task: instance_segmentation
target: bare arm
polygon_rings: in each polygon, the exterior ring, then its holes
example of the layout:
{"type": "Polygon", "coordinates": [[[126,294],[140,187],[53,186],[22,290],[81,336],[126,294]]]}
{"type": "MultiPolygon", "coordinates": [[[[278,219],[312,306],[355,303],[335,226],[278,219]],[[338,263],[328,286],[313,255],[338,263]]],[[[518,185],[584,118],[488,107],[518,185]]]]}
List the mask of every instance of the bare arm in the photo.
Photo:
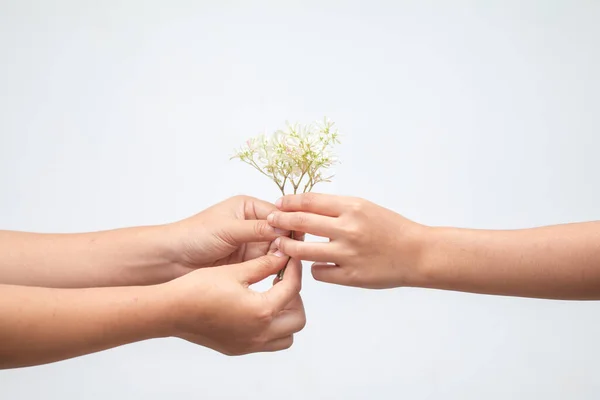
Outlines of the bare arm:
{"type": "Polygon", "coordinates": [[[600,222],[589,222],[510,231],[494,231],[448,228],[430,228],[424,236],[425,248],[421,278],[416,281],[417,285],[436,288],[480,293],[562,299],[600,299],[600,222]]]}
{"type": "Polygon", "coordinates": [[[430,227],[413,222],[394,212],[362,199],[311,193],[284,197],[278,204],[279,210],[267,218],[272,226],[331,238],[329,243],[305,243],[281,237],[279,245],[283,252],[293,257],[316,262],[311,269],[315,278],[324,282],[369,288],[387,288],[403,286],[412,286],[490,294],[559,299],[600,299],[600,222],[569,224],[519,230],[501,231],[430,227]]]}
{"type": "Polygon", "coordinates": [[[165,309],[154,294],[156,287],[81,289],[54,289],[0,285],[0,368],[13,368],[43,364],[87,354],[154,337],[164,336],[168,333],[164,321],[165,309]]]}
{"type": "Polygon", "coordinates": [[[0,231],[0,283],[4,284],[67,288],[136,285],[144,285],[164,282],[175,277],[174,266],[168,257],[168,249],[160,227],[138,227],[90,233],[72,234],[44,234],[8,231],[0,231]]]}
{"type": "Polygon", "coordinates": [[[197,270],[174,280],[158,285],[131,287],[76,289],[61,289],[0,285],[0,368],[14,368],[44,364],[92,353],[147,339],[174,336],[228,354],[242,354],[286,349],[292,345],[294,334],[303,328],[306,320],[300,295],[301,277],[300,262],[291,260],[285,277],[268,291],[261,293],[254,292],[249,286],[277,273],[290,260],[276,253],[241,263],[197,270]]]}
{"type": "Polygon", "coordinates": [[[0,231],[0,284],[66,288],[147,285],[163,283],[200,268],[235,263],[255,258],[266,253],[271,242],[282,233],[271,228],[264,219],[276,207],[272,204],[249,196],[234,196],[188,218],[164,225],[125,228],[98,232],[69,234],[45,234],[9,231],[0,231]]]}

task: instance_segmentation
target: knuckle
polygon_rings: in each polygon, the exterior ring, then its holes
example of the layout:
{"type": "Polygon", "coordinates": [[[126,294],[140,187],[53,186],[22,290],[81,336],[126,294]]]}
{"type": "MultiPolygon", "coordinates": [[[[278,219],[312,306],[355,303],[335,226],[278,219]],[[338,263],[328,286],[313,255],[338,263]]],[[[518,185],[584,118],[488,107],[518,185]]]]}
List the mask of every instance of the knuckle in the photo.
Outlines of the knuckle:
{"type": "Polygon", "coordinates": [[[359,271],[355,269],[351,269],[346,272],[346,278],[348,282],[352,285],[356,285],[360,283],[361,281],[361,275],[359,271]]]}
{"type": "Polygon", "coordinates": [[[291,348],[294,342],[294,338],[295,337],[291,336],[289,338],[285,340],[282,347],[284,348],[282,349],[287,349],[291,348]]]}
{"type": "Polygon", "coordinates": [[[300,316],[298,325],[297,332],[299,332],[303,330],[306,327],[307,321],[306,315],[303,311],[301,316],[300,316]]]}
{"type": "Polygon", "coordinates": [[[364,209],[365,204],[364,200],[359,198],[354,198],[349,205],[349,210],[354,213],[361,213],[364,209]]]}
{"type": "Polygon", "coordinates": [[[301,279],[296,279],[298,280],[294,280],[291,286],[291,291],[295,293],[300,293],[301,289],[302,289],[301,284],[301,279]]]}
{"type": "Polygon", "coordinates": [[[278,237],[274,243],[277,249],[282,251],[282,252],[287,254],[286,251],[287,251],[289,246],[285,237],[280,237],[279,239],[278,237]]]}
{"type": "Polygon", "coordinates": [[[354,246],[344,246],[340,251],[340,255],[344,257],[345,260],[350,260],[355,261],[356,257],[360,256],[360,251],[354,246]]]}
{"type": "Polygon", "coordinates": [[[269,269],[272,265],[273,261],[272,258],[268,257],[262,257],[255,259],[255,261],[257,263],[257,267],[260,269],[269,269]]]}
{"type": "Polygon", "coordinates": [[[288,238],[282,239],[279,244],[279,249],[285,254],[292,257],[296,257],[298,254],[298,249],[297,244],[294,240],[288,238]]]}
{"type": "Polygon", "coordinates": [[[345,224],[344,224],[342,228],[343,233],[345,237],[351,240],[356,240],[360,238],[361,230],[360,226],[356,223],[349,222],[345,224]]]}
{"type": "Polygon", "coordinates": [[[279,226],[281,218],[281,213],[279,212],[273,212],[267,217],[268,219],[269,224],[276,226],[279,226]]]}
{"type": "Polygon", "coordinates": [[[299,279],[291,279],[291,277],[288,281],[286,290],[288,293],[297,295],[300,293],[301,289],[301,284],[299,279]]]}
{"type": "Polygon", "coordinates": [[[348,257],[351,259],[355,260],[360,259],[358,258],[364,255],[361,252],[361,250],[355,247],[351,247],[348,252],[348,257]]]}
{"type": "Polygon", "coordinates": [[[269,230],[267,224],[264,223],[266,222],[261,221],[257,221],[257,222],[254,226],[254,232],[257,237],[262,237],[266,236],[269,230]]]}
{"type": "Polygon", "coordinates": [[[232,197],[231,196],[230,200],[236,202],[244,202],[249,200],[250,198],[249,196],[245,195],[236,195],[232,197]]]}
{"type": "Polygon", "coordinates": [[[279,209],[285,210],[288,206],[289,208],[289,196],[285,195],[284,195],[279,199],[281,203],[280,204],[279,209]]]}
{"type": "Polygon", "coordinates": [[[234,236],[234,229],[231,229],[231,225],[227,225],[229,226],[224,226],[220,228],[217,232],[216,236],[221,239],[222,239],[222,241],[228,244],[232,244],[232,245],[236,243],[236,239],[234,236]]]}
{"type": "Polygon", "coordinates": [[[302,229],[305,228],[308,221],[307,215],[303,213],[296,213],[293,217],[293,226],[298,229],[302,229]]]}
{"type": "Polygon", "coordinates": [[[253,312],[252,311],[253,319],[256,321],[258,325],[262,326],[269,325],[272,321],[274,317],[274,310],[266,304],[262,303],[256,306],[255,305],[253,312]]]}
{"type": "Polygon", "coordinates": [[[254,337],[249,341],[248,346],[248,352],[253,352],[261,348],[266,344],[268,340],[265,334],[259,334],[254,337]]]}
{"type": "Polygon", "coordinates": [[[310,193],[306,193],[301,195],[300,200],[300,205],[301,209],[310,209],[310,208],[314,203],[315,198],[314,194],[310,193]]]}

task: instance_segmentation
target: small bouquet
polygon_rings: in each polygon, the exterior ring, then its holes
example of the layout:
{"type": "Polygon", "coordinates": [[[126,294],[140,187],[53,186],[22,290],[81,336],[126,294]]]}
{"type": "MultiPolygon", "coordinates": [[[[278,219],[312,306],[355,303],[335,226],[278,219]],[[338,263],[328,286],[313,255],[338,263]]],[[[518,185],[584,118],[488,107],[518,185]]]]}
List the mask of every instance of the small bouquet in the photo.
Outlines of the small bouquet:
{"type": "MultiPolygon", "coordinates": [[[[231,159],[238,159],[250,165],[274,182],[284,196],[291,192],[295,194],[310,192],[318,182],[329,182],[333,176],[325,172],[339,161],[332,151],[333,146],[339,143],[339,135],[332,122],[326,119],[305,126],[287,123],[286,129],[276,131],[270,136],[263,134],[250,139],[239,149],[231,159]]],[[[277,275],[281,278],[284,270],[277,275]]]]}

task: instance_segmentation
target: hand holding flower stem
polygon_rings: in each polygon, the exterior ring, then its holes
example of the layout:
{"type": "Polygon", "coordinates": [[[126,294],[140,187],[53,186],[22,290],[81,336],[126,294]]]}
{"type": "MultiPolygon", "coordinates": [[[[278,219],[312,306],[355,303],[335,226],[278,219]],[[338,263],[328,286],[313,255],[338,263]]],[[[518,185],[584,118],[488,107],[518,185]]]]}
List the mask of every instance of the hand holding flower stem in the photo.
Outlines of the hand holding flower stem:
{"type": "MultiPolygon", "coordinates": [[[[339,135],[332,122],[325,118],[324,120],[304,126],[288,124],[285,130],[279,130],[268,136],[263,134],[248,140],[245,145],[236,152],[232,159],[236,158],[250,165],[274,182],[285,197],[290,186],[293,194],[310,192],[318,182],[329,182],[333,175],[324,177],[323,172],[339,161],[331,151],[332,147],[339,142],[339,135]]],[[[278,279],[283,277],[284,267],[278,274],[278,279]]]]}

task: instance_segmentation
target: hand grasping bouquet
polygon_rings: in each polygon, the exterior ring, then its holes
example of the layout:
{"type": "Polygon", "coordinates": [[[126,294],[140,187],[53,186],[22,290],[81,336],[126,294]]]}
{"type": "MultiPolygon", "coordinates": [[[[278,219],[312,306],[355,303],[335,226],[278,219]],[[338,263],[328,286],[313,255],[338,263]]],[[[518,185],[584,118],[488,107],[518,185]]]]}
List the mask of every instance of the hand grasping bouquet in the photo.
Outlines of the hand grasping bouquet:
{"type": "MultiPolygon", "coordinates": [[[[332,122],[326,119],[304,126],[297,124],[287,124],[286,130],[279,130],[268,136],[263,134],[248,140],[245,146],[241,147],[231,159],[237,158],[250,165],[274,182],[284,196],[291,192],[295,194],[309,192],[320,182],[329,182],[333,175],[327,175],[326,171],[339,161],[332,152],[333,146],[339,143],[339,135],[332,122]]],[[[282,270],[277,277],[281,278],[284,270],[282,270]]]]}

